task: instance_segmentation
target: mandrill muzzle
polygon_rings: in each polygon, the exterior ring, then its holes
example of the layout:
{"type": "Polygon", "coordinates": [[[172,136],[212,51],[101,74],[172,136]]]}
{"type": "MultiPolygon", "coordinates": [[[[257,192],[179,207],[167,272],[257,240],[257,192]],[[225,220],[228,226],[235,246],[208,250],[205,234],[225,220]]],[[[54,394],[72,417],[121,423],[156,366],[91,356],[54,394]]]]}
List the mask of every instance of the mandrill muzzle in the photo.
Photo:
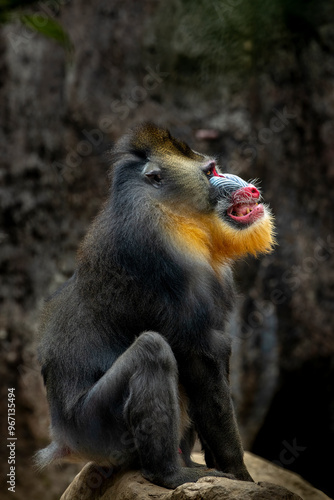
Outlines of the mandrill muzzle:
{"type": "Polygon", "coordinates": [[[227,204],[226,215],[235,223],[242,225],[250,225],[264,216],[264,206],[259,201],[261,197],[260,191],[252,184],[245,181],[236,175],[230,174],[218,174],[215,170],[214,174],[210,178],[210,183],[215,187],[218,192],[219,200],[224,200],[227,204]]]}

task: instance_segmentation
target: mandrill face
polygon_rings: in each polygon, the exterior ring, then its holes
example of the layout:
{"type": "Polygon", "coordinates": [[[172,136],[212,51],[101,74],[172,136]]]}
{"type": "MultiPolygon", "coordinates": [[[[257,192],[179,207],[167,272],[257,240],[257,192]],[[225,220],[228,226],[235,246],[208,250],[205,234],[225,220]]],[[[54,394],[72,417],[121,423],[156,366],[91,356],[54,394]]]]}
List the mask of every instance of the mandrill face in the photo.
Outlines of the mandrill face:
{"type": "Polygon", "coordinates": [[[257,187],[232,174],[221,174],[217,168],[215,160],[192,150],[187,144],[174,138],[167,130],[156,127],[150,123],[137,127],[130,135],[121,139],[114,150],[113,185],[117,188],[112,197],[125,215],[128,210],[138,212],[139,203],[143,214],[143,203],[150,207],[151,212],[146,220],[150,221],[153,210],[161,227],[161,234],[169,235],[169,240],[179,248],[183,248],[187,253],[209,261],[212,266],[244,255],[270,252],[274,243],[273,219],[268,208],[261,203],[261,194],[257,187]]]}
{"type": "Polygon", "coordinates": [[[260,220],[265,214],[265,209],[264,204],[260,203],[261,197],[260,191],[251,183],[249,183],[237,176],[232,174],[219,174],[214,168],[209,182],[215,187],[217,194],[218,208],[218,212],[221,217],[229,223],[241,229],[247,227],[255,222],[260,220]]]}

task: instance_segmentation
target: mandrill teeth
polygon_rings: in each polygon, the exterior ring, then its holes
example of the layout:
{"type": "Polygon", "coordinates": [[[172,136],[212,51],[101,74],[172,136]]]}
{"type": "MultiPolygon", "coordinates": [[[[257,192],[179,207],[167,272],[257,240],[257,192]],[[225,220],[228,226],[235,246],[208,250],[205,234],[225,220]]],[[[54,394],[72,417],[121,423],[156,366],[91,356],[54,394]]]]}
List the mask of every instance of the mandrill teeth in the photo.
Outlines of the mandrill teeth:
{"type": "Polygon", "coordinates": [[[255,207],[255,203],[253,207],[252,205],[246,206],[242,206],[237,207],[232,211],[232,215],[238,217],[243,217],[251,213],[255,207]]]}

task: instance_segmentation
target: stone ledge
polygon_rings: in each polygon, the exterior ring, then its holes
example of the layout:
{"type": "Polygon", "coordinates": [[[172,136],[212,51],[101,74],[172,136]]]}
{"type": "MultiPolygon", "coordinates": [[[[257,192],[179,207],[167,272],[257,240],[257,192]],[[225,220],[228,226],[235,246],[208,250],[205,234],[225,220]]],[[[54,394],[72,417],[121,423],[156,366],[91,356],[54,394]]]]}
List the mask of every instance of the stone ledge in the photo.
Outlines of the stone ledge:
{"type": "MultiPolygon", "coordinates": [[[[256,482],[255,483],[231,480],[225,478],[205,477],[194,483],[186,483],[173,490],[169,490],[155,485],[144,479],[138,471],[115,472],[111,469],[99,467],[92,463],[87,464],[74,479],[62,496],[60,500],[204,500],[227,500],[231,499],[256,500],[331,500],[325,494],[314,488],[298,475],[282,469],[263,459],[246,452],[245,457],[245,462],[250,473],[256,482]]],[[[198,462],[203,462],[201,454],[194,454],[193,459],[198,462]]]]}

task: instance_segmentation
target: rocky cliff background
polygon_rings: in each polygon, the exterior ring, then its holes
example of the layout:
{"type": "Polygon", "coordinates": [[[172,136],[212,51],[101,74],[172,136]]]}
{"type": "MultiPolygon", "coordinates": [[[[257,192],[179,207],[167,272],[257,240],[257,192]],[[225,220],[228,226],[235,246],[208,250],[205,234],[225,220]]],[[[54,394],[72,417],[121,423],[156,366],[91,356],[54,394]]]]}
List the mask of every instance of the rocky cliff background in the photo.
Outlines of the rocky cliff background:
{"type": "Polygon", "coordinates": [[[48,411],[36,357],[37,326],[43,299],[74,272],[76,247],[108,191],[107,165],[100,153],[135,123],[152,119],[200,151],[216,155],[223,169],[246,178],[260,178],[262,190],[276,217],[278,245],[274,253],[258,260],[246,259],[234,268],[240,294],[230,328],[233,337],[232,384],[239,425],[246,448],[298,473],[328,494],[333,496],[332,465],[327,459],[334,446],[334,126],[334,15],[332,2],[221,0],[205,1],[113,0],[55,0],[32,4],[29,13],[37,19],[57,20],[73,43],[71,49],[25,27],[19,20],[6,20],[0,30],[0,221],[0,281],[1,475],[3,499],[10,495],[6,485],[8,469],[7,390],[15,387],[16,403],[16,499],[58,498],[78,469],[73,466],[53,467],[39,475],[32,468],[31,455],[48,441],[48,411]]]}

